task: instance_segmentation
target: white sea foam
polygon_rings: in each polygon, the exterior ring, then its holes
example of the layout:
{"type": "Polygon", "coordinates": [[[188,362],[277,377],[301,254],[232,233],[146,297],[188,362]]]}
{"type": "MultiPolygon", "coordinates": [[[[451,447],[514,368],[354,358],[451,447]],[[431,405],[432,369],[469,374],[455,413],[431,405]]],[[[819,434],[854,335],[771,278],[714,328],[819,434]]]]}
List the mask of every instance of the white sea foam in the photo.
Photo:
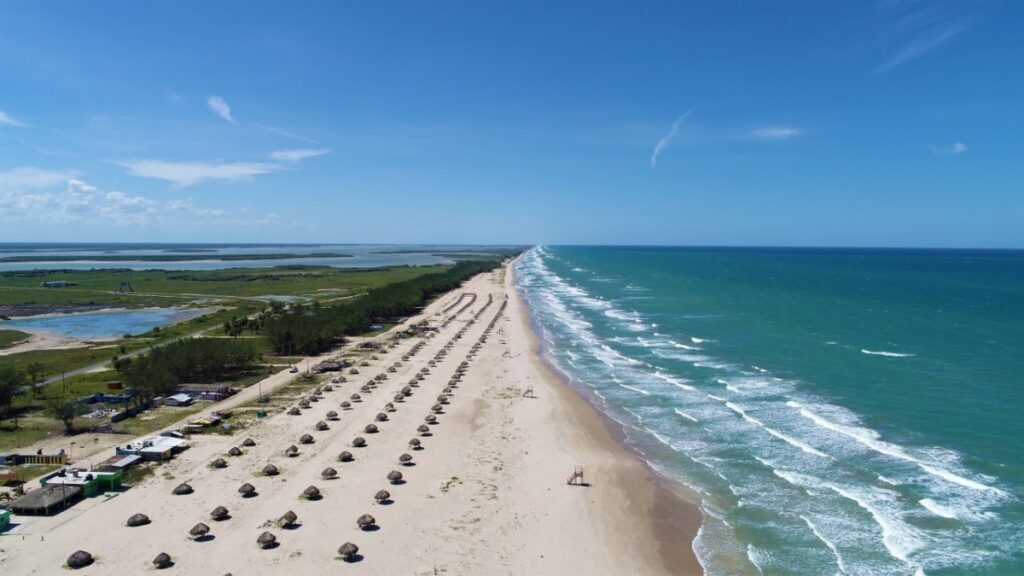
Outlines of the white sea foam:
{"type": "Polygon", "coordinates": [[[945,480],[976,491],[989,491],[1001,495],[1005,494],[1002,490],[962,476],[949,471],[937,465],[923,461],[911,455],[901,446],[879,439],[879,434],[871,429],[834,422],[807,408],[798,402],[794,401],[787,401],[787,405],[798,409],[801,415],[823,428],[848,437],[868,448],[882,454],[914,464],[930,474],[945,480]]]}
{"type": "Polygon", "coordinates": [[[744,409],[731,402],[726,401],[725,406],[738,414],[745,420],[763,429],[771,435],[809,454],[824,458],[829,458],[828,455],[800,440],[791,437],[783,433],[768,426],[758,419],[748,415],[744,409]]]}
{"type": "Polygon", "coordinates": [[[950,519],[959,519],[958,515],[953,510],[941,505],[932,499],[930,498],[922,498],[919,502],[925,509],[938,516],[950,519]]]}
{"type": "Polygon", "coordinates": [[[918,567],[910,562],[910,555],[922,546],[920,537],[916,530],[898,519],[893,517],[891,512],[884,510],[875,499],[878,497],[878,491],[871,495],[863,490],[826,483],[827,487],[846,498],[855,502],[858,506],[867,511],[881,530],[883,544],[892,557],[914,567],[918,567]]]}
{"type": "Polygon", "coordinates": [[[673,346],[677,348],[693,351],[698,351],[703,349],[700,347],[694,346],[678,343],[673,342],[673,346]]]}
{"type": "Polygon", "coordinates": [[[693,416],[677,408],[674,408],[675,413],[682,417],[695,423],[699,423],[699,420],[693,416]]]}
{"type": "Polygon", "coordinates": [[[899,358],[912,357],[916,355],[909,353],[905,353],[886,351],[874,351],[865,349],[861,349],[861,352],[868,355],[873,355],[889,357],[899,358]]]}
{"type": "Polygon", "coordinates": [[[690,338],[692,342],[698,344],[703,343],[708,341],[708,340],[696,337],[692,337],[690,338]]]}
{"type": "Polygon", "coordinates": [[[685,382],[676,378],[669,376],[657,370],[654,374],[655,377],[669,383],[686,390],[691,391],[697,391],[697,388],[688,384],[685,382]]]}
{"type": "Polygon", "coordinates": [[[817,539],[821,541],[832,553],[835,557],[839,573],[840,574],[849,574],[842,557],[835,543],[825,537],[816,525],[805,515],[801,515],[800,518],[804,520],[808,527],[817,539]]]}
{"type": "Polygon", "coordinates": [[[646,396],[650,396],[651,393],[642,389],[622,383],[620,383],[619,386],[626,389],[632,390],[646,396]]]}

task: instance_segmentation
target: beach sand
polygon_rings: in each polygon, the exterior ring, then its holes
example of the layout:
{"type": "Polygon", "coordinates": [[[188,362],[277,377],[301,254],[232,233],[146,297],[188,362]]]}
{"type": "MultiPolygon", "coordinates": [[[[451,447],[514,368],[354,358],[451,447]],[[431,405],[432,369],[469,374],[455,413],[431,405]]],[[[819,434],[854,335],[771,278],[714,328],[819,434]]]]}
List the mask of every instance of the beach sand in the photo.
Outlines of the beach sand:
{"type": "MultiPolygon", "coordinates": [[[[526,310],[505,270],[476,277],[456,292],[478,295],[469,307],[460,303],[438,316],[459,297],[454,292],[435,301],[422,315],[439,327],[443,318],[457,314],[435,337],[407,339],[329,393],[298,417],[277,413],[236,436],[192,436],[192,448],[157,469],[155,476],[121,493],[87,499],[55,517],[15,518],[20,528],[0,538],[0,571],[6,574],[54,574],[74,550],[85,550],[98,557],[95,564],[78,572],[85,574],[132,574],[153,568],[150,560],[163,551],[176,563],[169,571],[198,574],[319,574],[327,572],[362,574],[700,574],[691,544],[701,518],[697,509],[657,483],[645,465],[616,441],[614,427],[550,371],[539,357],[526,310]],[[417,429],[459,365],[494,318],[494,328],[475,356],[428,436],[418,437],[417,429]],[[372,434],[362,431],[394,396],[463,327],[469,327],[406,400],[372,434]],[[394,363],[419,341],[424,348],[348,411],[338,407],[367,380],[394,363]],[[338,547],[349,540],[360,547],[361,560],[349,564],[338,559],[338,547]],[[211,526],[213,538],[203,542],[189,540],[188,530],[199,521],[211,526]],[[257,441],[241,457],[228,457],[225,453],[247,436],[257,441]],[[291,509],[298,515],[297,527],[281,529],[272,522],[291,509]],[[277,536],[278,547],[260,550],[255,541],[265,529],[277,536]],[[577,465],[584,466],[586,486],[568,486],[565,481],[577,465]],[[375,516],[379,530],[358,530],[355,519],[366,513],[375,516]],[[338,410],[341,420],[328,422],[329,430],[317,432],[313,426],[330,410],[338,410]],[[149,515],[151,525],[127,528],[125,520],[137,511],[149,515]],[[232,518],[219,522],[209,520],[209,512],[219,505],[227,506],[232,518]],[[321,501],[300,500],[300,493],[312,484],[323,492],[321,501]],[[186,479],[195,489],[192,495],[174,496],[171,489],[186,479]],[[245,481],[257,487],[257,497],[243,499],[236,490],[245,481]],[[381,488],[391,492],[392,504],[376,504],[372,496],[381,488]],[[282,472],[273,478],[257,474],[266,463],[275,463],[282,472]],[[401,470],[405,483],[392,486],[385,478],[390,470],[401,470]],[[206,464],[219,456],[229,461],[227,469],[211,470],[206,464]],[[338,471],[338,479],[323,480],[319,473],[329,465],[338,471]],[[354,453],[355,461],[344,463],[336,459],[343,449],[354,453]],[[291,444],[299,445],[300,455],[289,459],[283,452],[291,444]],[[423,450],[411,450],[407,444],[414,436],[422,440],[423,450]],[[398,456],[412,454],[414,466],[400,466],[398,456]],[[308,432],[316,443],[301,446],[298,437],[308,432]],[[367,439],[367,447],[352,448],[356,435],[367,439]],[[522,397],[530,386],[535,398],[522,397]]],[[[262,383],[267,394],[294,376],[283,372],[262,383]]],[[[227,402],[236,406],[255,398],[255,385],[227,402]]]]}

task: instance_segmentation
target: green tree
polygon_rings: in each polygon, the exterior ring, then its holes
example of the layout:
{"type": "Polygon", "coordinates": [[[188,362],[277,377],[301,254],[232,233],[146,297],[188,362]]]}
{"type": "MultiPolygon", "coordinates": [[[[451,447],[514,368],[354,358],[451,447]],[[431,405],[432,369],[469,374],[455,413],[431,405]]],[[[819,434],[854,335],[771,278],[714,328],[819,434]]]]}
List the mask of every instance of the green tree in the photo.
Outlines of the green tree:
{"type": "Polygon", "coordinates": [[[17,414],[13,410],[13,404],[15,397],[24,393],[23,388],[26,384],[26,378],[24,373],[13,366],[8,365],[4,365],[0,367],[0,424],[14,413],[14,424],[16,429],[18,425],[17,414]]]}
{"type": "Polygon", "coordinates": [[[46,406],[47,413],[54,418],[60,420],[65,428],[65,434],[70,436],[74,431],[74,419],[81,415],[82,411],[81,405],[73,399],[67,396],[55,396],[47,399],[46,406]]]}
{"type": "Polygon", "coordinates": [[[32,362],[25,369],[30,378],[33,392],[37,395],[41,393],[41,387],[36,386],[37,382],[42,378],[45,372],[45,366],[39,362],[32,362]]]}

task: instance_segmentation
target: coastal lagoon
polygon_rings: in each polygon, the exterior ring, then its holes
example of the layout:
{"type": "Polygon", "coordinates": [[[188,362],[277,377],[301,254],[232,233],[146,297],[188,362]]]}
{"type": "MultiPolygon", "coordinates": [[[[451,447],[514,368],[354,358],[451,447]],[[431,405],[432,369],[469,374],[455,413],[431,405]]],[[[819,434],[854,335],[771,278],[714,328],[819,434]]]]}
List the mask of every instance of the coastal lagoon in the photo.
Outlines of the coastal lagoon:
{"type": "Polygon", "coordinates": [[[157,327],[162,327],[201,316],[210,312],[210,308],[149,308],[133,310],[114,310],[67,314],[57,314],[18,318],[0,321],[0,329],[15,329],[30,332],[40,331],[58,335],[64,338],[82,340],[103,340],[119,338],[126,334],[141,334],[157,327]]]}

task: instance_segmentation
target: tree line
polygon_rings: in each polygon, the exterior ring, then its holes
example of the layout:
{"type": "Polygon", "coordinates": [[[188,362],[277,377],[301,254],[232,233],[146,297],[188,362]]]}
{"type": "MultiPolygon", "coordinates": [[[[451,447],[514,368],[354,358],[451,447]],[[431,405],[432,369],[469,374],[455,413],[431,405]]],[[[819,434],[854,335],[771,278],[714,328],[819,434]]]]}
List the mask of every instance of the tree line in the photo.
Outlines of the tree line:
{"type": "Polygon", "coordinates": [[[208,383],[226,380],[253,369],[260,358],[260,352],[255,343],[217,338],[183,338],[151,350],[135,358],[116,363],[125,385],[136,390],[140,400],[147,401],[157,396],[175,393],[180,383],[208,383]]]}
{"type": "Polygon", "coordinates": [[[367,332],[372,325],[412,314],[424,306],[433,296],[456,288],[474,275],[494,269],[500,263],[495,260],[459,262],[446,270],[371,289],[362,297],[330,306],[315,307],[295,305],[287,309],[280,309],[263,319],[262,330],[271,347],[277,354],[286,355],[302,354],[309,355],[321,353],[333,346],[343,337],[367,332]]]}

